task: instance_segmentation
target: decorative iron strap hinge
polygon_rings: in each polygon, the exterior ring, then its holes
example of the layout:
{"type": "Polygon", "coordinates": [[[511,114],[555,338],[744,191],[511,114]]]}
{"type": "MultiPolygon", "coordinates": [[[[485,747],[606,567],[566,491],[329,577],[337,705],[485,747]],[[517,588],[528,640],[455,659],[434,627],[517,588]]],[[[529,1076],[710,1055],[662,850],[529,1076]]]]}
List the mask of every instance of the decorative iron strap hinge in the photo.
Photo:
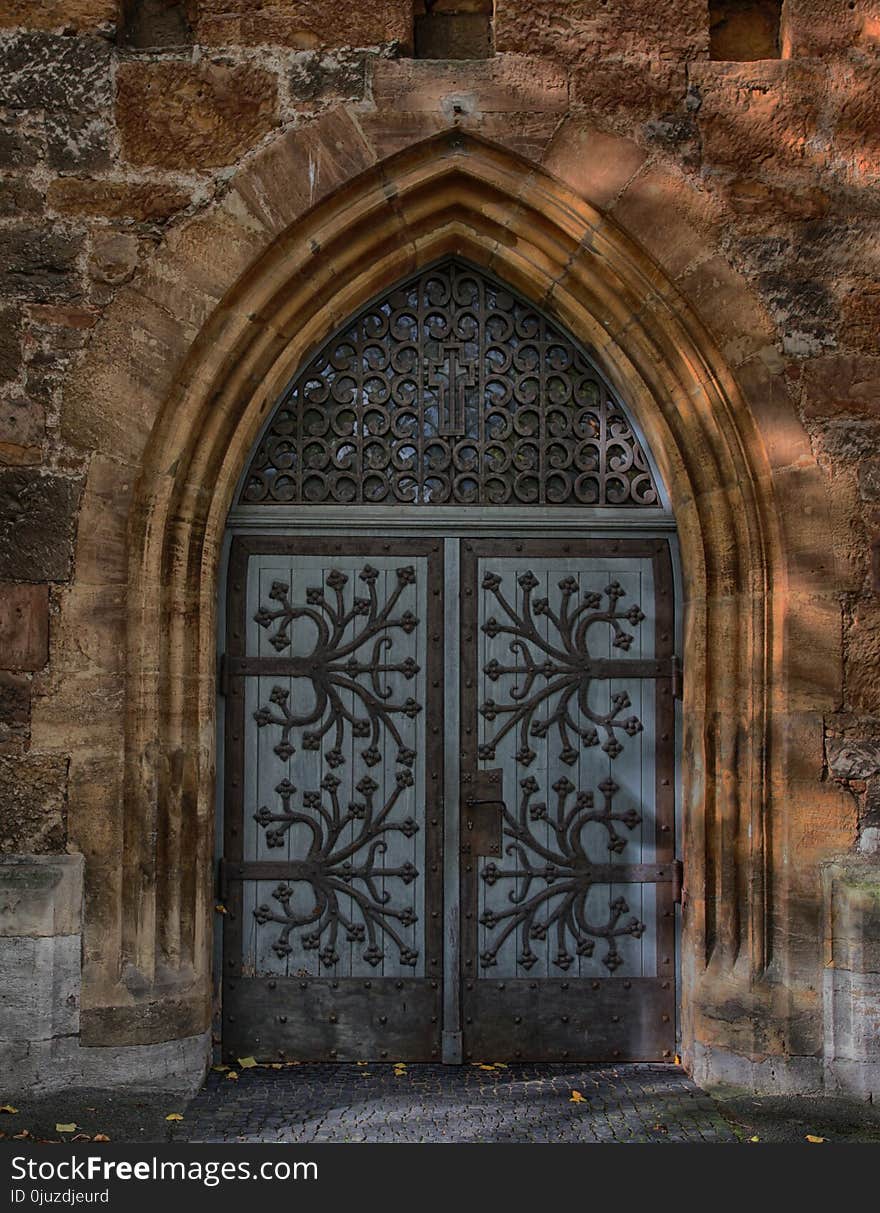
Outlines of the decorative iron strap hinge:
{"type": "Polygon", "coordinates": [[[681,660],[678,655],[673,655],[671,659],[671,672],[672,694],[675,699],[681,700],[683,692],[683,681],[681,660]]]}

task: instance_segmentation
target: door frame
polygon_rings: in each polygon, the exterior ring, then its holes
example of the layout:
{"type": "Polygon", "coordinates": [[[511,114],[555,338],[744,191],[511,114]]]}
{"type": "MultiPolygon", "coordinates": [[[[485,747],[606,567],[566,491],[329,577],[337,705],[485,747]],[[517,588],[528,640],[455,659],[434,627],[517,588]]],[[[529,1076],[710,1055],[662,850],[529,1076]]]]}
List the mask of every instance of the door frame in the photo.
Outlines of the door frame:
{"type": "MultiPolygon", "coordinates": [[[[217,668],[225,647],[232,539],[243,536],[337,537],[380,533],[389,538],[436,538],[444,541],[494,537],[668,540],[673,582],[674,652],[683,654],[681,561],[674,517],[664,508],[563,507],[377,506],[235,506],[229,512],[221,554],[217,609],[217,668]]],[[[443,1064],[462,1064],[462,1015],[459,856],[459,814],[445,812],[442,889],[447,936],[443,947],[441,1054],[443,1064]]],[[[222,858],[225,825],[226,705],[218,678],[214,846],[214,871],[222,858]]],[[[460,632],[460,543],[444,542],[445,595],[444,646],[460,632]]],[[[683,859],[681,752],[682,731],[681,698],[674,702],[675,722],[673,743],[675,855],[683,859]]],[[[222,1042],[223,917],[216,914],[213,944],[213,1035],[222,1042]]],[[[681,906],[675,905],[675,1050],[680,1053],[682,989],[681,906]]],[[[444,741],[444,785],[448,796],[460,783],[460,753],[444,741]]],[[[446,703],[446,721],[460,728],[458,687],[446,703]]]]}

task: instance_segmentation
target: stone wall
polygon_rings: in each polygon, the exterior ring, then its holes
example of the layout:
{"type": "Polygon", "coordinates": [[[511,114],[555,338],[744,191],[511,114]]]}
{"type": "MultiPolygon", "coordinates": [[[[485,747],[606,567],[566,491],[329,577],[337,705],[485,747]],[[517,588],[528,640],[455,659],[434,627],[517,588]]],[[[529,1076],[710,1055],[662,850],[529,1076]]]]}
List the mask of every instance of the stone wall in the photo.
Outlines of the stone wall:
{"type": "MultiPolygon", "coordinates": [[[[235,253],[259,242],[257,225],[316,202],[316,180],[345,183],[365,145],[378,160],[450,126],[501,143],[563,178],[662,266],[721,348],[744,395],[761,399],[765,417],[796,417],[799,435],[765,422],[761,436],[771,461],[811,476],[831,515],[827,533],[796,491],[788,505],[792,558],[822,590],[800,602],[792,676],[799,687],[823,683],[779,744],[793,752],[786,783],[774,793],[780,836],[770,859],[787,881],[772,910],[780,981],[793,964],[805,1001],[784,1032],[753,1023],[747,1049],[818,1058],[821,1048],[807,990],[818,990],[821,940],[818,862],[872,839],[880,823],[880,371],[880,205],[880,8],[876,0],[786,0],[781,59],[734,63],[710,60],[706,1],[602,0],[567,7],[544,0],[497,0],[493,58],[461,64],[412,60],[413,5],[406,0],[361,7],[338,0],[187,0],[186,4],[74,0],[0,0],[0,592],[0,846],[10,854],[86,854],[85,1004],[100,1012],[127,963],[109,891],[119,891],[122,829],[118,816],[126,707],[124,628],[130,555],[114,518],[141,473],[131,437],[152,424],[139,410],[135,389],[149,362],[160,379],[181,324],[194,343],[204,316],[158,313],[153,330],[118,323],[121,300],[149,296],[169,249],[185,265],[200,225],[222,208],[236,228],[235,253]],[[81,408],[76,373],[97,350],[136,370],[126,424],[115,397],[98,418],[81,408]],[[235,191],[235,180],[297,136],[308,150],[288,173],[288,202],[235,191]],[[332,140],[309,142],[322,121],[338,124],[332,140]],[[825,647],[805,642],[813,628],[825,647]]],[[[704,1035],[729,1033],[722,1013],[703,1024],[704,1035]]]]}

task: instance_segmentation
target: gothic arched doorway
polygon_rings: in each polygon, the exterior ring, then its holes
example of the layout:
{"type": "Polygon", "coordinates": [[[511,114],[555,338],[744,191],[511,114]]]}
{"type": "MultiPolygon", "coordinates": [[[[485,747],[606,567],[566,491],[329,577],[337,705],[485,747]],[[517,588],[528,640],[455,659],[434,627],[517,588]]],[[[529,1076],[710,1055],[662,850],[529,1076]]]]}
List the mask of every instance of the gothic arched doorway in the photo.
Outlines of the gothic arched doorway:
{"type": "Polygon", "coordinates": [[[487,274],[460,260],[446,260],[402,282],[347,321],[300,370],[268,420],[229,516],[228,589],[222,634],[225,776],[223,787],[223,1043],[229,1056],[314,1059],[655,1059],[675,1051],[676,631],[672,519],[659,478],[631,417],[587,354],[550,318],[487,274]]]}

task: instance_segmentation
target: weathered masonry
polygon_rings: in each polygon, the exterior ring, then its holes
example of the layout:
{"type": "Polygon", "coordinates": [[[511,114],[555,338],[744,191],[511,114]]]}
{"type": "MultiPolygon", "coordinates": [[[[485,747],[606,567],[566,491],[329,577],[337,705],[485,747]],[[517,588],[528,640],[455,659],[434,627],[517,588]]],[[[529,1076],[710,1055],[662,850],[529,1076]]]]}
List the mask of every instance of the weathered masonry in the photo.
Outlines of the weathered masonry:
{"type": "Polygon", "coordinates": [[[555,6],[526,2],[351,5],[14,0],[0,7],[0,665],[0,943],[2,1063],[22,1087],[95,1080],[197,1084],[212,1053],[267,1059],[681,1059],[697,1078],[776,1090],[880,1091],[880,419],[877,339],[877,11],[872,2],[555,6]]]}

